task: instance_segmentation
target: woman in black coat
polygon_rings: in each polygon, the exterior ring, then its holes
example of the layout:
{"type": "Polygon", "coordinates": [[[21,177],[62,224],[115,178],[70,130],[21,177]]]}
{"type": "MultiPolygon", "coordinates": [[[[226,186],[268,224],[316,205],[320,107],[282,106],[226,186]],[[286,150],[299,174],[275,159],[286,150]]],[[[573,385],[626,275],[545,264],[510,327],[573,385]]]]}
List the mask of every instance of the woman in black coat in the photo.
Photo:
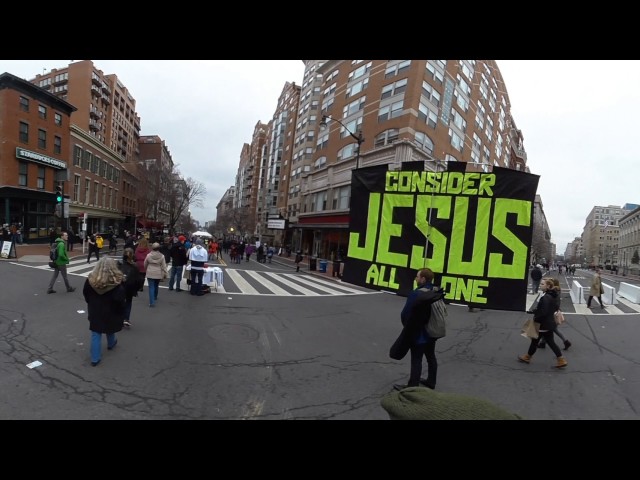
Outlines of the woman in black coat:
{"type": "MultiPolygon", "coordinates": [[[[541,286],[543,293],[534,312],[534,322],[539,323],[539,336],[543,338],[557,357],[556,368],[563,368],[567,366],[567,360],[563,357],[559,348],[554,341],[554,330],[556,326],[554,316],[554,314],[557,309],[557,300],[558,292],[554,287],[554,282],[550,279],[543,279],[541,286]]],[[[518,356],[518,361],[529,364],[538,347],[539,338],[532,338],[527,354],[518,356]]]]}
{"type": "Polygon", "coordinates": [[[101,345],[102,333],[107,335],[107,350],[112,350],[117,344],[115,333],[122,330],[123,326],[126,297],[125,289],[122,283],[124,277],[115,260],[109,257],[103,257],[98,262],[93,270],[88,276],[83,289],[83,294],[88,306],[88,318],[90,323],[91,337],[91,366],[97,366],[101,360],[101,345]]]}

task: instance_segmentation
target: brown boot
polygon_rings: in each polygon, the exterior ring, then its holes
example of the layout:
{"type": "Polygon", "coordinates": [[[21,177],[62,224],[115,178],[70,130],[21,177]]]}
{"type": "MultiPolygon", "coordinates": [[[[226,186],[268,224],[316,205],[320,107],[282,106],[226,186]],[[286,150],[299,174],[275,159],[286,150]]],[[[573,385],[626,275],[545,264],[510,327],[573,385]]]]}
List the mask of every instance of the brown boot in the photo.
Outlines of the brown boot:
{"type": "Polygon", "coordinates": [[[518,360],[521,362],[529,364],[531,359],[531,357],[529,354],[526,354],[518,356],[518,360]]]}
{"type": "Polygon", "coordinates": [[[567,360],[562,356],[558,357],[557,358],[557,362],[555,366],[555,368],[563,368],[567,366],[568,364],[567,360]]]}

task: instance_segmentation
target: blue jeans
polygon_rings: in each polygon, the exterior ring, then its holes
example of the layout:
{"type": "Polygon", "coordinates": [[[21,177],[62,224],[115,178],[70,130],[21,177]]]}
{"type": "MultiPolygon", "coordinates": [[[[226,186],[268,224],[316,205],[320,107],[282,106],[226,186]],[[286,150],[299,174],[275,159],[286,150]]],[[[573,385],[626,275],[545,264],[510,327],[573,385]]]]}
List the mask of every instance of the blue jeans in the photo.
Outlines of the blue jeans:
{"type": "Polygon", "coordinates": [[[153,305],[157,299],[158,295],[159,285],[160,281],[159,279],[155,279],[147,278],[148,282],[149,290],[148,288],[149,294],[149,301],[150,305],[153,305]]]}
{"type": "MultiPolygon", "coordinates": [[[[91,345],[90,349],[91,359],[92,362],[99,362],[101,359],[101,344],[102,334],[91,330],[91,345]]],[[[116,339],[115,332],[111,334],[106,334],[107,338],[107,346],[112,347],[116,343],[116,339]]]]}
{"type": "Polygon", "coordinates": [[[182,275],[183,270],[184,266],[172,266],[170,271],[169,288],[170,290],[174,288],[174,281],[176,286],[176,290],[180,290],[180,286],[182,275]]]}

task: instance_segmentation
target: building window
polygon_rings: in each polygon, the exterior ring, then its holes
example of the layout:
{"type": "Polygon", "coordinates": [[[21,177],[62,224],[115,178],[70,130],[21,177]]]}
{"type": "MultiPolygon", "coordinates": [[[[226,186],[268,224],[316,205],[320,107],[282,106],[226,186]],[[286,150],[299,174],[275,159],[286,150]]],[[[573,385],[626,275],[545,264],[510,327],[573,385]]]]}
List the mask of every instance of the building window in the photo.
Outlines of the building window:
{"type": "Polygon", "coordinates": [[[372,63],[373,62],[370,62],[366,64],[361,66],[355,70],[350,73],[348,77],[348,81],[356,80],[358,78],[364,75],[370,70],[372,63]]]}
{"type": "Polygon", "coordinates": [[[89,178],[85,178],[85,193],[84,200],[87,205],[91,204],[90,203],[90,190],[91,182],[89,178]]]}
{"type": "Polygon", "coordinates": [[[317,151],[326,147],[328,143],[329,135],[327,132],[326,134],[318,138],[316,145],[316,151],[317,151]]]}
{"type": "Polygon", "coordinates": [[[106,200],[106,193],[107,188],[105,184],[102,184],[102,201],[101,206],[105,209],[107,205],[106,200]]]}
{"type": "Polygon", "coordinates": [[[346,89],[346,98],[348,98],[356,95],[365,89],[368,85],[369,78],[365,78],[365,79],[361,81],[356,83],[350,87],[346,89]]]}
{"type": "Polygon", "coordinates": [[[421,120],[431,127],[435,129],[437,122],[437,114],[430,110],[428,106],[421,102],[420,102],[419,106],[418,117],[421,120]]]}
{"type": "Polygon", "coordinates": [[[397,140],[399,136],[399,129],[390,129],[385,131],[378,135],[375,139],[374,147],[379,147],[390,144],[397,140]]]}
{"type": "Polygon", "coordinates": [[[422,95],[433,104],[436,106],[439,106],[441,97],[439,93],[427,82],[423,80],[422,91],[422,95]]]}
{"type": "Polygon", "coordinates": [[[451,145],[455,148],[461,152],[462,152],[463,148],[463,139],[453,131],[454,130],[449,129],[449,134],[451,141],[451,145]]]}
{"type": "Polygon", "coordinates": [[[389,98],[389,97],[403,93],[407,87],[408,80],[405,78],[394,83],[387,85],[382,88],[381,99],[389,98]]]}
{"type": "Polygon", "coordinates": [[[28,164],[24,162],[20,162],[19,167],[18,185],[26,187],[28,182],[28,164]]]}
{"type": "Polygon", "coordinates": [[[351,136],[351,132],[354,134],[361,129],[362,125],[363,117],[358,118],[346,123],[344,127],[342,125],[340,131],[341,138],[345,138],[351,136]]]}
{"type": "Polygon", "coordinates": [[[425,133],[421,132],[416,132],[415,136],[415,140],[419,147],[424,150],[430,155],[434,154],[433,153],[434,145],[432,141],[425,133]]]}
{"type": "Polygon", "coordinates": [[[109,200],[108,207],[111,209],[113,209],[113,188],[111,187],[109,187],[109,200]]]}
{"type": "Polygon", "coordinates": [[[41,149],[46,149],[46,131],[39,128],[38,133],[38,147],[41,149]]]}
{"type": "Polygon", "coordinates": [[[459,114],[455,108],[452,108],[452,121],[454,125],[458,128],[464,133],[466,130],[466,122],[463,117],[459,114]]]}
{"type": "MultiPolygon", "coordinates": [[[[320,169],[324,167],[326,163],[326,156],[322,156],[317,159],[316,160],[314,163],[314,170],[316,170],[320,169]]],[[[299,172],[295,174],[297,179],[297,176],[299,172]]]]}
{"type": "Polygon", "coordinates": [[[410,66],[412,60],[405,60],[394,65],[388,66],[385,72],[385,78],[389,78],[389,77],[397,75],[407,70],[410,66]]]}
{"type": "Polygon", "coordinates": [[[20,110],[27,112],[29,111],[29,99],[23,96],[20,96],[19,103],[20,101],[20,110]]]}
{"type": "Polygon", "coordinates": [[[81,166],[82,158],[82,152],[83,152],[82,148],[77,145],[74,145],[73,165],[78,167],[81,166]]]}
{"type": "Polygon", "coordinates": [[[58,126],[62,126],[62,116],[61,114],[56,112],[54,115],[54,120],[56,125],[58,126]]]}
{"type": "Polygon", "coordinates": [[[83,168],[88,171],[91,171],[92,157],[92,153],[88,151],[84,151],[83,168]]]}
{"type": "Polygon", "coordinates": [[[98,200],[99,202],[99,182],[94,182],[94,200],[93,205],[97,207],[99,205],[98,200]]]}
{"type": "Polygon", "coordinates": [[[19,127],[19,138],[20,142],[24,143],[28,143],[29,139],[29,127],[28,123],[20,122],[19,127]]]}
{"type": "Polygon", "coordinates": [[[57,136],[54,136],[54,153],[60,154],[61,152],[61,137],[57,136]]]}
{"type": "Polygon", "coordinates": [[[343,118],[346,118],[350,116],[363,109],[366,101],[366,96],[363,96],[358,99],[345,106],[343,109],[343,118]]]}
{"type": "Polygon", "coordinates": [[[75,202],[79,202],[79,196],[80,180],[80,176],[78,175],[74,175],[73,196],[73,201],[75,202]]]}
{"type": "Polygon", "coordinates": [[[357,149],[357,143],[352,143],[348,145],[347,145],[337,152],[337,159],[338,161],[354,156],[357,149]]]}
{"type": "Polygon", "coordinates": [[[45,167],[39,166],[38,166],[37,187],[39,189],[44,189],[45,187],[45,167]]]}
{"type": "Polygon", "coordinates": [[[332,205],[332,209],[336,210],[337,209],[349,209],[350,199],[350,186],[344,186],[334,191],[332,205]]]}
{"type": "Polygon", "coordinates": [[[38,114],[41,119],[46,119],[47,117],[47,108],[43,105],[39,105],[38,110],[38,114]]]}
{"type": "Polygon", "coordinates": [[[403,111],[403,99],[402,101],[396,102],[390,105],[380,108],[378,114],[378,122],[380,123],[390,119],[398,117],[402,115],[403,111]]]}

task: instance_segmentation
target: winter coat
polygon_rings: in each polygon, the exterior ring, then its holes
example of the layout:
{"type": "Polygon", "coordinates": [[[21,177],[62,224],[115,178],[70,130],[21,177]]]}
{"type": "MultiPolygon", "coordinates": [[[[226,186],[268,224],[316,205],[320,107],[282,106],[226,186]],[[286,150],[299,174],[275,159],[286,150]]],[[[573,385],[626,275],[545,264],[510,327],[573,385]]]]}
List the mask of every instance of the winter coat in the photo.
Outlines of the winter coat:
{"type": "Polygon", "coordinates": [[[591,285],[589,295],[592,296],[597,297],[601,295],[602,284],[600,275],[594,275],[591,285]]]}
{"type": "Polygon", "coordinates": [[[144,261],[144,266],[146,273],[146,279],[152,279],[162,280],[168,277],[166,262],[164,255],[159,251],[151,251],[146,257],[144,261]]]}
{"type": "Polygon", "coordinates": [[[148,247],[137,247],[134,253],[134,256],[139,272],[143,273],[147,270],[144,264],[146,257],[151,251],[148,247]]]}
{"type": "Polygon", "coordinates": [[[187,250],[182,242],[177,242],[172,245],[170,252],[172,266],[177,267],[186,265],[188,260],[187,257],[187,250]]]}
{"type": "Polygon", "coordinates": [[[99,333],[111,334],[122,330],[124,319],[124,310],[126,298],[125,288],[122,284],[114,285],[105,288],[98,291],[93,288],[87,278],[83,288],[83,295],[88,305],[88,318],[90,326],[90,330],[99,333]]]}
{"type": "Polygon", "coordinates": [[[138,292],[144,281],[141,276],[135,263],[130,263],[125,261],[121,261],[117,263],[119,268],[126,276],[126,280],[124,282],[125,291],[127,300],[130,301],[134,296],[138,296],[138,292]]]}
{"type": "Polygon", "coordinates": [[[534,321],[540,323],[540,330],[551,331],[555,329],[556,325],[554,317],[554,314],[557,309],[557,303],[558,291],[551,289],[546,291],[544,295],[541,296],[535,311],[534,314],[534,321]]]}
{"type": "Polygon", "coordinates": [[[60,266],[69,264],[69,259],[65,242],[62,238],[56,238],[56,245],[58,256],[55,262],[56,266],[60,266]]]}

